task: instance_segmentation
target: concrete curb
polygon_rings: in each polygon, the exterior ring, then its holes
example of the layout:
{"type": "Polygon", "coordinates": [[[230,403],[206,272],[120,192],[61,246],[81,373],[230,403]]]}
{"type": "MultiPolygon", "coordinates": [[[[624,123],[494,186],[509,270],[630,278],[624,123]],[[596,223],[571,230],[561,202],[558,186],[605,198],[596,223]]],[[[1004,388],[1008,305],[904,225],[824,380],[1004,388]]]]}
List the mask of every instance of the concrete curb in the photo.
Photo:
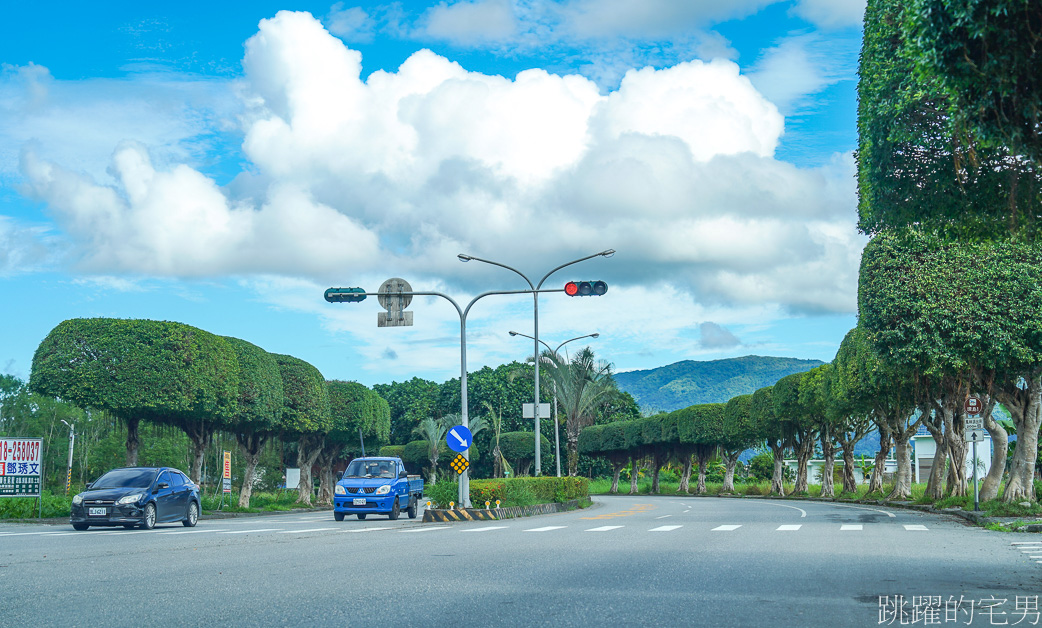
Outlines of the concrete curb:
{"type": "Polygon", "coordinates": [[[468,508],[440,509],[426,509],[424,513],[423,522],[445,522],[487,520],[498,520],[556,513],[573,510],[580,508],[581,500],[572,500],[568,502],[490,509],[468,508]]]}

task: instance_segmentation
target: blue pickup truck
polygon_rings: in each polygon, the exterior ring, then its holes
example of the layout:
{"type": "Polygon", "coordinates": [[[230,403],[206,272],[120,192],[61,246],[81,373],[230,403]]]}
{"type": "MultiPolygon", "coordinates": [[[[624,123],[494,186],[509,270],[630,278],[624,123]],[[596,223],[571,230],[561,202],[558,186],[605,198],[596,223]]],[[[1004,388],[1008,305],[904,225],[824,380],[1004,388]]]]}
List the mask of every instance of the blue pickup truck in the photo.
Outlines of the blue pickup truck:
{"type": "Polygon", "coordinates": [[[423,492],[423,477],[408,475],[400,458],[388,457],[367,457],[352,460],[335,488],[334,505],[334,519],[341,522],[347,514],[355,514],[361,521],[369,514],[385,514],[392,520],[397,520],[402,510],[406,510],[410,518],[415,518],[423,492]]]}

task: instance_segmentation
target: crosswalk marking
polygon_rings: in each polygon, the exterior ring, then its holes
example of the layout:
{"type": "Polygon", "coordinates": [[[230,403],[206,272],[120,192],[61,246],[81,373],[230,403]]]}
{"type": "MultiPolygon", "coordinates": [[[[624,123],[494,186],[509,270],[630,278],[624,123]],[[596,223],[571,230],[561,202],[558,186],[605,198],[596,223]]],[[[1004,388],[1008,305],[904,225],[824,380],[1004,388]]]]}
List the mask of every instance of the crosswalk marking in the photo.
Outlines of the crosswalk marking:
{"type": "Polygon", "coordinates": [[[915,531],[924,531],[929,529],[925,525],[915,524],[906,524],[903,526],[906,530],[915,531]]]}
{"type": "Polygon", "coordinates": [[[590,532],[603,532],[625,527],[620,525],[621,526],[603,526],[585,530],[585,531],[590,532]]]}
{"type": "Polygon", "coordinates": [[[797,531],[801,528],[801,524],[794,524],[790,525],[782,525],[775,530],[780,531],[797,531]]]}
{"type": "Polygon", "coordinates": [[[555,530],[560,529],[567,527],[568,526],[548,526],[544,527],[524,530],[526,532],[543,532],[555,530]]]}
{"type": "Polygon", "coordinates": [[[712,531],[732,531],[737,529],[741,527],[740,523],[737,525],[733,525],[727,524],[729,525],[721,525],[713,529],[712,531]]]}
{"type": "Polygon", "coordinates": [[[667,532],[683,527],[682,525],[668,525],[666,526],[662,526],[648,530],[650,532],[667,532]]]}
{"type": "Polygon", "coordinates": [[[327,527],[325,528],[302,529],[300,530],[285,530],[278,533],[284,534],[301,533],[324,531],[337,529],[327,527]]]}
{"type": "Polygon", "coordinates": [[[236,531],[228,531],[220,532],[223,534],[245,534],[252,533],[273,531],[277,531],[282,530],[279,528],[271,528],[267,529],[255,529],[236,531]]]}
{"type": "Polygon", "coordinates": [[[485,526],[487,527],[473,528],[462,530],[462,532],[481,532],[494,530],[503,529],[507,528],[509,526],[485,526]]]}
{"type": "Polygon", "coordinates": [[[840,526],[841,531],[859,531],[863,530],[863,524],[845,524],[840,526]]]}

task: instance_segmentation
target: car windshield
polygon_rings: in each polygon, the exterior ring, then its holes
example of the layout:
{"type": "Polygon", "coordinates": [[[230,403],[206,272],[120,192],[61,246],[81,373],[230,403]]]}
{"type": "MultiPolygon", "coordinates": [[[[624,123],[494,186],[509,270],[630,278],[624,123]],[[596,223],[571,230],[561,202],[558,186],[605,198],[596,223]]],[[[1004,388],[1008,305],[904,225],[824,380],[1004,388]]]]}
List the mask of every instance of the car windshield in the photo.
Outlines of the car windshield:
{"type": "Polygon", "coordinates": [[[157,469],[143,469],[129,468],[127,469],[119,469],[113,470],[105,474],[91,485],[91,490],[111,488],[148,488],[155,477],[157,469]]]}
{"type": "Polygon", "coordinates": [[[393,478],[394,474],[393,470],[394,466],[392,462],[384,460],[384,461],[364,459],[356,459],[351,462],[345,472],[344,477],[368,478],[393,478]]]}

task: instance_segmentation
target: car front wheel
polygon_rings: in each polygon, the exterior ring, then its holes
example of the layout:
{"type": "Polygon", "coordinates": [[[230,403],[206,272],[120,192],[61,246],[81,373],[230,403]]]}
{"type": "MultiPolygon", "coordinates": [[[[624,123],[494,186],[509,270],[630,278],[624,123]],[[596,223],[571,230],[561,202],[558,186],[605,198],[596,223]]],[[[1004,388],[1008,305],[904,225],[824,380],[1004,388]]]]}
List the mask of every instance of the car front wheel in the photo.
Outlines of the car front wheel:
{"type": "Polygon", "coordinates": [[[344,519],[344,513],[340,512],[334,512],[334,517],[335,521],[343,521],[344,519]]]}
{"type": "Polygon", "coordinates": [[[140,526],[142,529],[149,530],[154,528],[156,521],[156,508],[154,504],[150,503],[145,506],[142,522],[141,522],[140,526]]]}
{"type": "Polygon", "coordinates": [[[189,505],[186,517],[182,522],[185,527],[194,527],[197,523],[199,515],[198,505],[193,500],[189,505]]]}

